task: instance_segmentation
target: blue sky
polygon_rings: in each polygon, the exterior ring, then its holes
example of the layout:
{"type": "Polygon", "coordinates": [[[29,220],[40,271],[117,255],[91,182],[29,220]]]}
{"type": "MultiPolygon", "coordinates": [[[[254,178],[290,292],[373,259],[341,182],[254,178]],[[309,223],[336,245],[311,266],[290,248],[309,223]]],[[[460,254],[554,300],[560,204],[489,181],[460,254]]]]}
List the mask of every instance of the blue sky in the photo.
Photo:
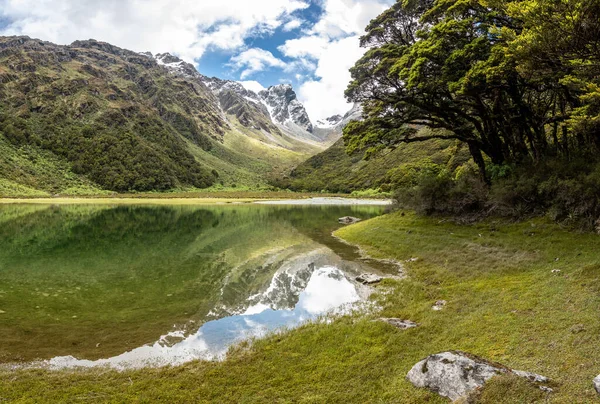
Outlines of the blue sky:
{"type": "Polygon", "coordinates": [[[360,48],[358,40],[369,21],[393,4],[395,0],[209,0],[0,0],[0,35],[26,35],[60,44],[68,44],[76,40],[92,38],[136,51],[170,52],[196,65],[202,74],[243,82],[254,89],[284,82],[293,84],[298,97],[305,105],[313,121],[346,111],[352,106],[346,102],[343,93],[350,80],[348,69],[361,57],[365,50],[360,48]]]}
{"type": "MultiPolygon", "coordinates": [[[[300,35],[302,30],[315,24],[323,14],[323,3],[312,1],[308,8],[299,10],[290,15],[304,22],[303,26],[290,30],[285,30],[283,26],[278,27],[273,33],[266,33],[248,37],[244,42],[246,48],[259,48],[269,51],[276,57],[285,61],[290,61],[278,48],[288,40],[296,38],[300,35]]],[[[195,61],[197,69],[205,75],[218,77],[223,79],[240,80],[240,71],[228,65],[231,58],[236,52],[222,50],[217,48],[206,51],[202,57],[195,61]]],[[[265,87],[279,84],[283,82],[290,83],[297,87],[301,82],[295,78],[295,74],[283,72],[280,68],[267,67],[266,69],[253,75],[251,79],[259,82],[265,87]]]]}

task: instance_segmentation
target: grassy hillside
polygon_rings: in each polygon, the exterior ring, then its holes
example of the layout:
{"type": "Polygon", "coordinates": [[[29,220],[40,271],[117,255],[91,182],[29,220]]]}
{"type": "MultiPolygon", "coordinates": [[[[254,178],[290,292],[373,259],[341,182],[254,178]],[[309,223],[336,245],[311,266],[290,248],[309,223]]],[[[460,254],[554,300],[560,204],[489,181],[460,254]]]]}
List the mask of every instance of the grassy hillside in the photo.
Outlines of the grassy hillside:
{"type": "Polygon", "coordinates": [[[278,186],[298,191],[304,190],[309,191],[349,192],[368,189],[379,189],[386,192],[390,190],[402,174],[400,170],[408,164],[419,164],[430,163],[455,166],[469,159],[468,152],[465,148],[453,141],[436,140],[420,143],[405,144],[368,160],[363,160],[363,154],[358,153],[351,156],[346,154],[343,139],[340,139],[328,149],[310,158],[293,169],[290,174],[274,182],[278,186]]]}
{"type": "Polygon", "coordinates": [[[195,362],[181,367],[123,372],[101,370],[66,372],[0,370],[0,397],[8,401],[39,402],[93,400],[97,402],[146,401],[227,402],[260,403],[264,402],[397,403],[444,403],[448,401],[428,391],[414,388],[405,378],[407,372],[418,361],[430,354],[450,349],[461,349],[516,368],[537,372],[553,379],[555,392],[548,395],[520,380],[501,378],[493,380],[471,403],[583,403],[597,400],[591,381],[600,371],[597,358],[599,337],[597,315],[600,304],[597,275],[600,258],[596,235],[569,232],[542,219],[521,223],[489,221],[473,226],[463,226],[410,214],[395,213],[344,228],[336,233],[350,242],[360,244],[371,255],[404,261],[413,258],[406,266],[408,280],[381,283],[374,298],[384,310],[373,315],[344,317],[327,324],[311,324],[287,333],[236,347],[225,362],[195,362]],[[373,320],[381,316],[400,317],[421,323],[419,328],[403,331],[373,320]],[[449,303],[443,311],[434,311],[430,308],[437,299],[445,299],[449,303]]]}
{"type": "MultiPolygon", "coordinates": [[[[254,186],[265,181],[266,173],[286,169],[318,151],[320,147],[300,144],[279,134],[271,141],[265,130],[248,128],[240,124],[237,116],[223,114],[215,96],[200,80],[172,74],[148,55],[135,53],[93,40],[76,42],[69,46],[61,46],[25,37],[0,37],[0,149],[0,197],[39,194],[97,193],[100,189],[116,191],[158,191],[189,188],[204,188],[219,184],[254,186]]],[[[252,110],[242,116],[247,119],[252,110]]]]}

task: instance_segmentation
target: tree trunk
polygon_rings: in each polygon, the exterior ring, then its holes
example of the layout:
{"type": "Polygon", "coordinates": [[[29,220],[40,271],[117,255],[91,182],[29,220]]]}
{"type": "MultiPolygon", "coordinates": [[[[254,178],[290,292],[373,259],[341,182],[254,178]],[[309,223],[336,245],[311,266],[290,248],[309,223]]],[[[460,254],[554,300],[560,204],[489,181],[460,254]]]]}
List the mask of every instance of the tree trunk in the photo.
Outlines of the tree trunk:
{"type": "Polygon", "coordinates": [[[473,158],[479,169],[480,176],[483,182],[489,186],[491,183],[487,175],[486,171],[485,162],[482,155],[481,150],[478,144],[474,142],[468,142],[469,150],[473,158]]]}

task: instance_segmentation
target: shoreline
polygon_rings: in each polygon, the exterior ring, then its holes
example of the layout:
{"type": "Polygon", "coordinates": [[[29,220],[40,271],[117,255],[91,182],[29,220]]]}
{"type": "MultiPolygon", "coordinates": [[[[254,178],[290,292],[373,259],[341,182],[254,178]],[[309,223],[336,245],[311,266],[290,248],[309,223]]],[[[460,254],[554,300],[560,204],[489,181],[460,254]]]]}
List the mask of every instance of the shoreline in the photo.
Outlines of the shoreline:
{"type": "Polygon", "coordinates": [[[59,205],[82,204],[111,205],[235,205],[239,204],[256,205],[284,205],[307,206],[321,206],[325,205],[334,206],[357,206],[361,205],[380,206],[388,206],[392,204],[392,201],[388,199],[374,199],[331,197],[310,198],[298,199],[258,198],[173,198],[137,198],[133,197],[81,198],[58,197],[56,198],[0,198],[0,205],[28,204],[41,205],[59,205]]]}

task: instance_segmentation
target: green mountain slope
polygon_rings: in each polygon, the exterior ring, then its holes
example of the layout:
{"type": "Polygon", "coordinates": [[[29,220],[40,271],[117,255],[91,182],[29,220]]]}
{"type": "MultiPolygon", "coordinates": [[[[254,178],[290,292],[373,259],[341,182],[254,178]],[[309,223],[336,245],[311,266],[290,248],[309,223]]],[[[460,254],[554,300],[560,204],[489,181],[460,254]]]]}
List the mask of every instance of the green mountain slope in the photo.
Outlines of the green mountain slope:
{"type": "Polygon", "coordinates": [[[239,115],[248,120],[251,112],[226,114],[219,106],[219,101],[201,81],[175,75],[161,65],[150,55],[136,53],[94,40],[75,42],[67,47],[24,37],[0,37],[0,183],[0,196],[87,192],[96,193],[100,190],[133,191],[166,190],[176,188],[203,188],[220,183],[226,186],[264,184],[268,175],[287,169],[320,150],[319,145],[310,145],[280,136],[272,142],[262,128],[252,129],[239,124],[239,115]]]}
{"type": "Polygon", "coordinates": [[[440,165],[457,165],[469,159],[468,151],[453,141],[436,140],[420,143],[405,144],[381,154],[368,160],[363,159],[364,155],[360,153],[352,155],[346,154],[343,139],[340,139],[326,150],[310,158],[293,169],[290,174],[273,182],[278,186],[295,190],[341,192],[346,193],[369,189],[379,189],[387,192],[400,180],[407,167],[420,166],[432,163],[440,165]]]}

